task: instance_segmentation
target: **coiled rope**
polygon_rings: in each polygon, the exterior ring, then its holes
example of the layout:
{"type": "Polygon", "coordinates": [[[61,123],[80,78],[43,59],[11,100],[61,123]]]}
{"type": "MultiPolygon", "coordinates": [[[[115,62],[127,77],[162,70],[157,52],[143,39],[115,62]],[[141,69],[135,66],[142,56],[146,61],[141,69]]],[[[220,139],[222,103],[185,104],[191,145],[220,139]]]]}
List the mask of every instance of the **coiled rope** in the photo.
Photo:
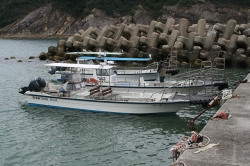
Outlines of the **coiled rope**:
{"type": "Polygon", "coordinates": [[[215,115],[212,119],[222,119],[226,120],[232,117],[231,116],[229,113],[230,113],[229,110],[225,110],[225,111],[220,112],[215,115]]]}
{"type": "Polygon", "coordinates": [[[180,141],[169,150],[172,151],[172,162],[171,166],[178,166],[175,164],[179,164],[181,166],[186,166],[186,164],[184,162],[180,163],[181,162],[176,162],[173,160],[177,160],[183,153],[186,149],[192,149],[196,148],[203,147],[207,146],[210,142],[210,139],[206,136],[202,135],[195,131],[192,131],[190,137],[186,136],[182,136],[182,140],[180,141]],[[202,143],[205,137],[207,140],[208,141],[204,144],[202,144],[202,143]]]}

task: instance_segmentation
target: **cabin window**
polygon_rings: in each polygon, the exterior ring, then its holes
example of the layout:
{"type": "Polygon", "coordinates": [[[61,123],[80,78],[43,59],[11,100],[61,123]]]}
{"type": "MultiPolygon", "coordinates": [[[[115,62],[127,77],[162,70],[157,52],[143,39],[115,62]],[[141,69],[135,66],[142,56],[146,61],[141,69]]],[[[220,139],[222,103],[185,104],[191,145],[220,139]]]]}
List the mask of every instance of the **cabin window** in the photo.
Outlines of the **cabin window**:
{"type": "Polygon", "coordinates": [[[110,69],[107,71],[111,74],[109,75],[114,75],[115,74],[113,70],[111,69],[110,69]]]}
{"type": "Polygon", "coordinates": [[[78,64],[86,64],[86,60],[82,60],[78,62],[80,63],[78,64]]]}
{"type": "Polygon", "coordinates": [[[79,83],[81,84],[81,87],[85,87],[85,83],[83,82],[79,83]]]}
{"type": "Polygon", "coordinates": [[[78,60],[78,63],[81,64],[89,64],[94,65],[94,62],[92,60],[88,60],[82,59],[84,60],[78,60]]]}
{"type": "Polygon", "coordinates": [[[77,83],[76,85],[75,83],[75,88],[78,89],[82,88],[81,87],[79,83],[77,83]]]}
{"type": "Polygon", "coordinates": [[[79,83],[68,83],[67,86],[67,90],[79,90],[81,88],[81,84],[79,83]]]}
{"type": "Polygon", "coordinates": [[[96,74],[102,76],[107,76],[115,74],[114,73],[114,71],[110,69],[97,69],[96,72],[96,74]]]}

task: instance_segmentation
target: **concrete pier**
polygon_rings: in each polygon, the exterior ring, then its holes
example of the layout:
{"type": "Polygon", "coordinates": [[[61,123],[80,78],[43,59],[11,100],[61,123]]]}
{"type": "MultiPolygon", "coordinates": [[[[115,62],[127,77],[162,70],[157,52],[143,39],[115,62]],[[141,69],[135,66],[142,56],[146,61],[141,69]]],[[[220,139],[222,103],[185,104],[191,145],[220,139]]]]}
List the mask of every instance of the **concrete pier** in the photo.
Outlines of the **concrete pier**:
{"type": "Polygon", "coordinates": [[[184,152],[177,161],[182,161],[188,166],[249,166],[250,164],[250,73],[245,78],[249,81],[246,83],[241,83],[236,89],[233,93],[236,97],[227,100],[221,107],[218,112],[229,110],[229,112],[232,117],[227,120],[220,119],[216,120],[210,120],[200,133],[210,138],[210,144],[220,144],[207,150],[197,153],[193,153],[199,150],[197,149],[188,149],[184,151],[184,152]]]}

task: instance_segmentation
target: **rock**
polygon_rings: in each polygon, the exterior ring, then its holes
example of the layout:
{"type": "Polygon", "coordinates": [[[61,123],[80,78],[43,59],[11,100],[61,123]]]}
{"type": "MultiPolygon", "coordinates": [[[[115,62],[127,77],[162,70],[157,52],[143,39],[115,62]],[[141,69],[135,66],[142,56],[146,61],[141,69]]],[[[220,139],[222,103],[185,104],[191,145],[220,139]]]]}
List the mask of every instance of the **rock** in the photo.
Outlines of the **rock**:
{"type": "MultiPolygon", "coordinates": [[[[82,35],[77,33],[73,35],[73,41],[76,42],[77,41],[78,42],[82,42],[83,40],[82,36],[80,36],[82,35]]],[[[64,44],[64,43],[63,42],[63,44],[64,44]]]]}
{"type": "Polygon", "coordinates": [[[47,54],[43,52],[41,54],[40,52],[39,59],[42,60],[46,60],[47,58],[47,54]]]}
{"type": "Polygon", "coordinates": [[[57,50],[57,47],[53,46],[49,46],[48,49],[48,53],[56,54],[57,50]]]}
{"type": "Polygon", "coordinates": [[[195,60],[199,58],[199,54],[201,49],[199,48],[201,47],[195,47],[194,51],[188,53],[188,58],[190,63],[193,64],[194,64],[195,60]]]}
{"type": "Polygon", "coordinates": [[[213,45],[216,40],[216,32],[214,30],[207,32],[207,33],[205,37],[203,45],[203,49],[207,51],[211,51],[213,45]]]}
{"type": "Polygon", "coordinates": [[[205,60],[206,60],[208,55],[208,51],[202,50],[200,53],[200,59],[205,60]]]}
{"type": "Polygon", "coordinates": [[[30,56],[29,59],[35,59],[35,57],[34,56],[30,56]]]}
{"type": "Polygon", "coordinates": [[[238,54],[242,54],[246,51],[242,48],[240,48],[236,50],[236,53],[238,54]]]}
{"type": "Polygon", "coordinates": [[[237,66],[241,68],[245,68],[248,67],[247,59],[246,55],[240,54],[239,55],[238,54],[236,58],[237,62],[237,66]]]}
{"type": "Polygon", "coordinates": [[[201,64],[202,60],[200,59],[196,59],[194,62],[194,66],[198,68],[202,67],[201,66],[201,64]]]}
{"type": "Polygon", "coordinates": [[[182,61],[181,66],[185,67],[189,67],[189,64],[187,62],[183,62],[182,61]]]}

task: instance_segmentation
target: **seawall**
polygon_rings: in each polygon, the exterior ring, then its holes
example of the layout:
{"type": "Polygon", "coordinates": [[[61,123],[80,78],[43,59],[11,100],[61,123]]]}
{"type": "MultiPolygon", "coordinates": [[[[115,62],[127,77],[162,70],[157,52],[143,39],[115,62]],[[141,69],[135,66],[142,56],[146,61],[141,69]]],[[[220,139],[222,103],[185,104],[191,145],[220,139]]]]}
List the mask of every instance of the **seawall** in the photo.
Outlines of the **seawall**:
{"type": "Polygon", "coordinates": [[[250,74],[248,74],[245,79],[249,80],[245,83],[241,83],[233,92],[233,97],[227,100],[220,108],[217,113],[222,111],[229,110],[230,118],[226,120],[220,119],[214,120],[210,120],[205,126],[200,133],[201,134],[209,137],[211,144],[220,144],[211,148],[198,153],[193,153],[199,150],[197,149],[189,149],[185,150],[178,160],[184,162],[188,166],[226,166],[250,166],[250,74]]]}

